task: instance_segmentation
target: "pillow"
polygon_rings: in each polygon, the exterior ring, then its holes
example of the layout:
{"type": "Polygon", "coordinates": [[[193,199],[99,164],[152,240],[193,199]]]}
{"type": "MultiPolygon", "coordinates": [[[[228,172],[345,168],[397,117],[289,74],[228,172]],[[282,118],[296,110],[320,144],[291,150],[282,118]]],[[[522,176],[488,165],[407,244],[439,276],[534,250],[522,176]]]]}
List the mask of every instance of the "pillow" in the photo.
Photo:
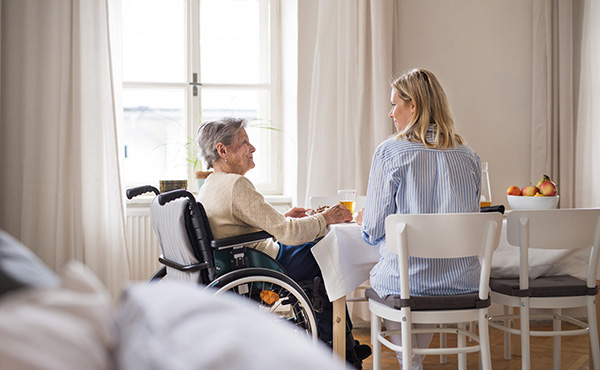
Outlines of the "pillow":
{"type": "Polygon", "coordinates": [[[26,287],[37,286],[58,286],[59,280],[55,273],[45,266],[37,256],[21,243],[5,232],[0,229],[0,298],[6,293],[19,290],[26,287]]]}
{"type": "Polygon", "coordinates": [[[116,341],[115,324],[115,308],[111,296],[96,276],[80,263],[72,260],[60,275],[62,282],[58,287],[39,287],[23,290],[4,296],[0,300],[0,369],[31,369],[112,369],[114,364],[111,351],[116,341]]]}
{"type": "Polygon", "coordinates": [[[230,293],[214,297],[214,290],[182,283],[163,282],[155,284],[141,284],[130,286],[124,291],[118,311],[119,341],[116,357],[118,368],[131,370],[140,369],[165,369],[196,370],[243,369],[247,370],[282,369],[344,369],[346,364],[333,358],[332,351],[320,342],[315,346],[305,335],[296,333],[289,325],[270,313],[260,312],[257,306],[242,298],[230,293]]]}

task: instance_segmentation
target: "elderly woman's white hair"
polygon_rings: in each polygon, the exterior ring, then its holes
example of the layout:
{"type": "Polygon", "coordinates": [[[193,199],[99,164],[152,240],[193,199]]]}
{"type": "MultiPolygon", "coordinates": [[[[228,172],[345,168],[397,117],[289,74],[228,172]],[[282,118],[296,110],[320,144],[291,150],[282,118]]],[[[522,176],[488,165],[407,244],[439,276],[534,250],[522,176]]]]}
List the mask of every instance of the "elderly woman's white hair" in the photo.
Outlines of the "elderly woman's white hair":
{"type": "Polygon", "coordinates": [[[226,117],[213,121],[206,121],[201,124],[198,130],[196,142],[200,151],[200,155],[206,164],[208,169],[213,168],[213,163],[220,158],[215,147],[219,142],[227,146],[233,142],[240,129],[247,127],[247,121],[242,118],[226,117]]]}

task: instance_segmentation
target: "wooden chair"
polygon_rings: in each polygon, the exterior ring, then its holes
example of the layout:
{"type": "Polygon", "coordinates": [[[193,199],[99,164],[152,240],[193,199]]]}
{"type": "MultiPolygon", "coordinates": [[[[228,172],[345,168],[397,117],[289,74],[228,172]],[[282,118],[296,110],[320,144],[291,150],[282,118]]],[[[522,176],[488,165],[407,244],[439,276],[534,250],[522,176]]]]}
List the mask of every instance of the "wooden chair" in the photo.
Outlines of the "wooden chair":
{"type": "Polygon", "coordinates": [[[502,222],[502,213],[487,213],[433,214],[393,215],[386,218],[386,246],[389,251],[398,255],[400,276],[401,294],[381,298],[371,288],[366,292],[371,313],[371,333],[373,352],[373,369],[381,369],[381,343],[392,350],[402,352],[404,369],[411,369],[411,354],[459,354],[459,369],[466,369],[466,353],[480,352],[483,369],[491,369],[491,363],[487,317],[488,308],[490,304],[488,283],[489,281],[493,251],[498,247],[502,222]],[[409,289],[408,257],[443,258],[456,258],[476,255],[481,257],[481,275],[478,292],[468,294],[441,296],[411,296],[409,289]],[[458,334],[457,348],[412,348],[411,335],[425,332],[458,334]],[[381,318],[402,323],[401,331],[382,331],[381,318]],[[442,327],[426,329],[413,329],[411,325],[416,323],[439,324],[457,324],[458,328],[442,327]],[[402,333],[402,346],[394,345],[386,336],[402,333]],[[479,335],[467,330],[466,324],[473,321],[479,322],[479,335]],[[472,338],[476,344],[467,347],[466,338],[472,338]]]}
{"type": "MultiPolygon", "coordinates": [[[[512,279],[491,279],[490,284],[492,301],[505,306],[505,315],[498,315],[489,318],[489,325],[505,332],[521,336],[522,369],[530,369],[530,336],[553,337],[553,369],[560,369],[561,336],[568,336],[589,334],[590,346],[594,368],[600,369],[600,358],[595,301],[598,290],[596,278],[600,245],[600,209],[554,209],[542,210],[512,211],[507,218],[507,237],[509,244],[520,247],[520,264],[519,277],[512,279]],[[541,249],[575,249],[591,247],[587,271],[581,271],[587,276],[585,281],[569,275],[555,276],[545,276],[534,279],[529,279],[528,250],[532,248],[541,249]],[[553,331],[532,331],[529,324],[531,319],[548,319],[553,321],[553,331]],[[588,324],[571,316],[563,315],[562,308],[586,307],[588,324]],[[541,309],[552,310],[551,314],[531,314],[529,309],[541,309]],[[578,328],[569,330],[561,329],[561,321],[572,323],[578,328]],[[520,319],[520,329],[511,328],[512,319],[520,319]],[[520,314],[514,316],[511,312],[514,307],[520,308],[520,314]]],[[[505,335],[505,358],[510,359],[510,335],[505,335]]]]}

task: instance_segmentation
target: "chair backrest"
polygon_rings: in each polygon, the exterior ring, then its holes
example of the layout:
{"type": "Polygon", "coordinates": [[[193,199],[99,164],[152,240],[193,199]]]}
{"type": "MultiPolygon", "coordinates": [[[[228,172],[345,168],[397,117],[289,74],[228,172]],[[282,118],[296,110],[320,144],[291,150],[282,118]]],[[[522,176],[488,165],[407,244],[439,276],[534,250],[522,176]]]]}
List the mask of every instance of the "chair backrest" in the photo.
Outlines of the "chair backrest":
{"type": "Polygon", "coordinates": [[[520,246],[520,274],[522,289],[526,289],[528,274],[528,248],[543,249],[577,249],[591,247],[590,258],[587,275],[588,286],[594,286],[598,261],[598,255],[600,251],[600,209],[554,209],[550,210],[519,210],[511,211],[507,218],[507,239],[510,245],[520,246]]]}
{"type": "Polygon", "coordinates": [[[496,212],[489,213],[463,213],[441,214],[397,214],[388,216],[385,221],[386,239],[386,247],[390,252],[398,255],[401,281],[401,297],[409,297],[408,256],[431,258],[456,258],[470,256],[481,256],[480,298],[487,299],[492,254],[499,244],[503,214],[496,212]]]}
{"type": "MultiPolygon", "coordinates": [[[[152,201],[150,209],[151,221],[160,246],[162,255],[168,259],[183,265],[195,264],[201,262],[208,262],[213,265],[212,250],[210,246],[212,234],[208,220],[201,204],[197,203],[194,211],[190,205],[190,200],[185,197],[175,199],[167,202],[163,205],[159,205],[159,196],[152,201]]],[[[190,272],[183,272],[167,266],[167,273],[170,279],[196,283],[200,281],[206,285],[210,280],[206,271],[190,272]]]]}
{"type": "Polygon", "coordinates": [[[516,246],[522,245],[520,231],[522,226],[526,226],[529,232],[528,247],[540,249],[575,249],[589,247],[593,244],[595,234],[598,230],[600,219],[600,209],[552,209],[550,210],[519,210],[511,211],[507,217],[507,239],[510,244],[516,246]]]}

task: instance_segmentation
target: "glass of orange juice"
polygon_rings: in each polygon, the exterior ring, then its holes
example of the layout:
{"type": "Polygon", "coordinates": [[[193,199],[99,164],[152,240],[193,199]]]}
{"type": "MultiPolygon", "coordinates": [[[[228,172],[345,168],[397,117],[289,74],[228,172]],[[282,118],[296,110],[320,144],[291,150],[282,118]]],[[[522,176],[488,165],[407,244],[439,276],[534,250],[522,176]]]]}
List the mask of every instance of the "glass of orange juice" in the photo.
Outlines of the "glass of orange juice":
{"type": "Polygon", "coordinates": [[[340,203],[350,210],[351,213],[354,214],[356,203],[356,190],[338,190],[338,199],[340,203]]]}

